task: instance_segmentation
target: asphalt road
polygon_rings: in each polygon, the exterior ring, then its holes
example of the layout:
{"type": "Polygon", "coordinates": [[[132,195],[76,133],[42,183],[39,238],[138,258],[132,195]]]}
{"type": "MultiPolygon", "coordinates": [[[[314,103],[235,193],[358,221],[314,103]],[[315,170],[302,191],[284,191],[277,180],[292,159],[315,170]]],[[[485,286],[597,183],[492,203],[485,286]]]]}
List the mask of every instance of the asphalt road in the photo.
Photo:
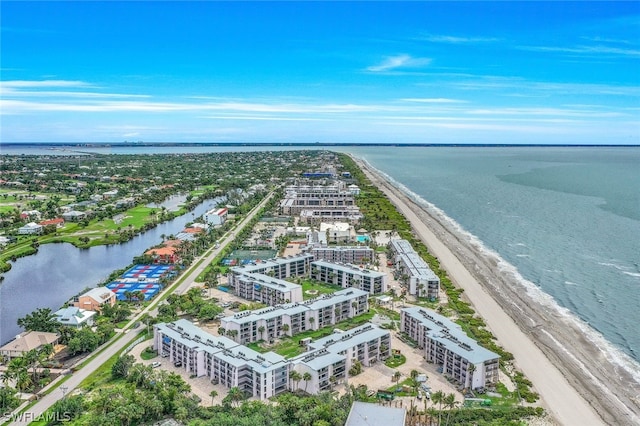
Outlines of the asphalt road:
{"type": "MultiPolygon", "coordinates": [[[[64,396],[70,394],[82,381],[88,377],[116,353],[132,342],[145,325],[138,323],[140,317],[146,313],[155,314],[161,299],[157,299],[141,312],[124,327],[124,336],[112,343],[101,353],[94,358],[81,369],[77,371],[62,385],[43,397],[25,412],[15,417],[11,425],[27,425],[33,421],[40,418],[53,404],[64,396]],[[137,327],[132,327],[137,323],[137,327]]],[[[188,290],[210,262],[234,239],[236,234],[245,227],[268,201],[276,194],[272,191],[238,225],[219,241],[219,248],[211,248],[201,256],[195,259],[192,266],[186,271],[179,286],[169,291],[173,293],[182,294],[188,290]],[[200,262],[201,258],[205,261],[200,262]]]]}

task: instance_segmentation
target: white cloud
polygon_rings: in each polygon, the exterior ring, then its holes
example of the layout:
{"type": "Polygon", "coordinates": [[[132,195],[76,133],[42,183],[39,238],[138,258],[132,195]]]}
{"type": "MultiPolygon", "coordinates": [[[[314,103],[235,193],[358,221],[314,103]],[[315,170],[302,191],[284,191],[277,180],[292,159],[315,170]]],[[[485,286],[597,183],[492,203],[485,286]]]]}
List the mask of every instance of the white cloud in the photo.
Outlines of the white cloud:
{"type": "Polygon", "coordinates": [[[519,48],[523,50],[546,52],[555,52],[575,54],[586,55],[595,55],[600,54],[618,56],[623,56],[640,57],[640,50],[636,49],[632,49],[601,45],[587,46],[581,45],[583,46],[568,47],[546,46],[520,46],[519,48]]]}
{"type": "Polygon", "coordinates": [[[388,57],[378,64],[368,67],[367,70],[371,72],[379,72],[392,71],[401,68],[415,68],[429,65],[431,62],[431,58],[415,58],[406,54],[399,55],[388,57]]]}
{"type": "Polygon", "coordinates": [[[466,103],[469,101],[462,100],[443,98],[402,98],[404,99],[400,99],[400,101],[408,102],[425,103],[466,103]]]}
{"type": "Polygon", "coordinates": [[[496,38],[476,37],[466,37],[443,35],[424,35],[418,39],[432,42],[447,43],[457,44],[468,43],[479,43],[494,42],[500,40],[496,38]]]}
{"type": "Polygon", "coordinates": [[[38,81],[20,80],[10,80],[8,81],[0,81],[0,88],[30,88],[53,87],[91,87],[92,85],[88,83],[81,81],[57,80],[42,80],[38,81]]]}

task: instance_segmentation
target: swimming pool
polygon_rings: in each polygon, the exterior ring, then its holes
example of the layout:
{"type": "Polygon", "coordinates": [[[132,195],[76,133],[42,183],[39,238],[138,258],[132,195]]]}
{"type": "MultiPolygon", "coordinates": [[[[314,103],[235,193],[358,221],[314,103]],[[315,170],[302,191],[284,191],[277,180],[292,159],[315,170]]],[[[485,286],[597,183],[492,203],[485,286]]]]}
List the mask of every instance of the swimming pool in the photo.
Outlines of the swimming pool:
{"type": "Polygon", "coordinates": [[[364,243],[370,240],[369,236],[365,235],[359,235],[355,237],[358,242],[364,243]]]}

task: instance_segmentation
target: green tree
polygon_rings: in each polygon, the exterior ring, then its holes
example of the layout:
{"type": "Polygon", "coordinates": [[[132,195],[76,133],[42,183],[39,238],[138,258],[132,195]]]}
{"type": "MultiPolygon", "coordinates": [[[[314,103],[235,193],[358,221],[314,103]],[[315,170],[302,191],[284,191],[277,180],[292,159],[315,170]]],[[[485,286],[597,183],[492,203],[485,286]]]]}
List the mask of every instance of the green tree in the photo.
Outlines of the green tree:
{"type": "Polygon", "coordinates": [[[437,391],[432,394],[431,395],[431,400],[434,405],[438,404],[439,405],[438,414],[438,425],[442,424],[441,423],[442,405],[444,401],[445,394],[441,391],[437,391]]]}
{"type": "Polygon", "coordinates": [[[6,413],[11,411],[19,406],[21,401],[16,395],[17,394],[17,390],[11,387],[3,386],[0,389],[0,413],[6,413]]]}
{"type": "Polygon", "coordinates": [[[304,390],[306,393],[307,389],[308,382],[312,380],[312,376],[309,372],[305,372],[302,377],[302,378],[305,382],[305,388],[304,390]]]}
{"type": "Polygon", "coordinates": [[[443,398],[443,402],[446,408],[449,410],[447,414],[446,425],[448,425],[451,413],[451,412],[459,403],[455,398],[455,394],[451,393],[449,394],[448,394],[443,398]]]}
{"type": "Polygon", "coordinates": [[[299,381],[303,378],[301,374],[298,372],[294,370],[289,375],[290,380],[294,383],[296,384],[296,390],[298,389],[298,385],[299,381]]]}
{"type": "Polygon", "coordinates": [[[24,317],[17,320],[17,325],[28,331],[53,332],[58,332],[59,324],[50,308],[39,308],[24,317]]]}
{"type": "Polygon", "coordinates": [[[125,355],[119,357],[113,365],[111,370],[112,378],[127,378],[129,373],[130,368],[134,365],[135,359],[132,355],[125,355]]]}

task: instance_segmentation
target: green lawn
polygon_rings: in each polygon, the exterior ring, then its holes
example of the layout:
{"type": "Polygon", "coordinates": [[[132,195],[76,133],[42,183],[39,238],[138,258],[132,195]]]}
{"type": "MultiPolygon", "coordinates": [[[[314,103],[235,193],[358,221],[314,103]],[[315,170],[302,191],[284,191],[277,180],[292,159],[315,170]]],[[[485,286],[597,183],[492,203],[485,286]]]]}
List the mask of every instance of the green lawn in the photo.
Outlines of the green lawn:
{"type": "Polygon", "coordinates": [[[395,368],[405,363],[406,362],[406,358],[404,355],[400,354],[398,355],[393,355],[390,357],[385,361],[385,365],[391,368],[395,368]]]}
{"type": "Polygon", "coordinates": [[[337,291],[342,290],[342,287],[337,285],[322,283],[320,283],[314,280],[307,280],[302,281],[302,285],[303,297],[304,300],[311,299],[323,294],[331,294],[337,291]],[[309,294],[308,291],[316,291],[318,294],[309,294]]]}
{"type": "Polygon", "coordinates": [[[251,348],[259,352],[263,352],[272,351],[287,358],[291,358],[303,353],[305,348],[299,344],[301,340],[307,338],[318,339],[332,334],[335,327],[344,330],[348,330],[355,327],[370,321],[373,317],[375,311],[371,310],[370,312],[341,322],[335,325],[322,328],[318,330],[312,330],[289,337],[282,338],[280,342],[271,347],[267,347],[256,342],[252,344],[251,348]]]}

